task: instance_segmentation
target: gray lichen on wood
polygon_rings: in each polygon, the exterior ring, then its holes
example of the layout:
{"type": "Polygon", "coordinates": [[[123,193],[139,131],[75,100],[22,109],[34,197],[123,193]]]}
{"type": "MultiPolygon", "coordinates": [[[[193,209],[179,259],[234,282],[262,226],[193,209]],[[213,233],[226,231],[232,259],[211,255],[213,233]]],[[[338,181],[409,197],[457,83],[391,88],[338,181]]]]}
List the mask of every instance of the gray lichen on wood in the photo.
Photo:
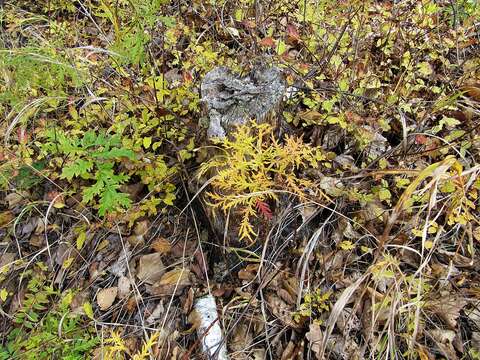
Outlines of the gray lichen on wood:
{"type": "Polygon", "coordinates": [[[231,72],[227,67],[217,67],[206,74],[201,85],[201,97],[207,108],[209,119],[208,138],[216,137],[223,138],[237,125],[242,124],[254,117],[258,122],[263,122],[268,114],[276,108],[282,100],[286,87],[286,83],[279,68],[273,67],[257,66],[246,76],[242,77],[231,72]]]}

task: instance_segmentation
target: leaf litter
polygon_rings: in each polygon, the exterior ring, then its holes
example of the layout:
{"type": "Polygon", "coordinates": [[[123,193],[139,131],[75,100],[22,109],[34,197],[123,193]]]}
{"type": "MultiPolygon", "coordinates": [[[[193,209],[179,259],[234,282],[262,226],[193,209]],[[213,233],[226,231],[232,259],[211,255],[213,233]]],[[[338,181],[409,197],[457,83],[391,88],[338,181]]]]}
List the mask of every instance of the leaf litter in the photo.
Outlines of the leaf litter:
{"type": "Polygon", "coordinates": [[[480,94],[478,4],[470,1],[317,1],[268,3],[245,1],[218,3],[141,0],[135,7],[124,1],[37,3],[6,0],[0,6],[0,21],[5,31],[2,36],[0,99],[4,145],[0,151],[0,312],[2,316],[0,358],[82,358],[184,359],[214,357],[213,352],[235,359],[348,359],[381,358],[443,359],[479,358],[480,331],[478,261],[480,232],[478,223],[480,94]],[[198,315],[203,300],[208,299],[208,315],[198,315]]]}

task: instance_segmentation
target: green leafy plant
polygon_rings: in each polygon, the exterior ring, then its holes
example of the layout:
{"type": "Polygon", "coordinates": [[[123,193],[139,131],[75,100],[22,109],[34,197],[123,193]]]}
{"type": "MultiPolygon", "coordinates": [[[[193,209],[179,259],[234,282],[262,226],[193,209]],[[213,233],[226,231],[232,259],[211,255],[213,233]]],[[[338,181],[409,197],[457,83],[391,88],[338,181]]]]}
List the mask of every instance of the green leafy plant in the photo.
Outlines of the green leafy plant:
{"type": "Polygon", "coordinates": [[[164,0],[142,0],[134,3],[126,1],[101,0],[96,12],[97,16],[105,18],[112,24],[115,34],[115,40],[112,49],[121,56],[121,62],[134,65],[142,65],[146,58],[146,47],[151,40],[151,31],[158,21],[159,21],[167,27],[173,27],[175,23],[175,18],[160,15],[161,6],[169,2],[164,0]]]}
{"type": "Polygon", "coordinates": [[[239,211],[242,219],[240,224],[239,233],[240,237],[252,241],[255,232],[250,219],[256,216],[259,205],[269,200],[278,200],[278,191],[290,192],[304,199],[307,191],[315,192],[316,187],[310,179],[297,177],[297,171],[311,166],[315,168],[326,158],[320,149],[303,143],[302,139],[286,136],[282,145],[273,135],[273,128],[268,124],[258,124],[253,121],[245,125],[239,127],[234,135],[234,140],[227,139],[216,141],[222,148],[224,153],[202,164],[199,172],[200,176],[212,169],[216,171],[211,183],[213,190],[207,194],[212,206],[227,212],[234,209],[239,211]]]}
{"type": "Polygon", "coordinates": [[[83,326],[81,316],[72,312],[70,308],[74,295],[74,291],[68,290],[62,294],[46,281],[47,267],[41,263],[37,263],[34,271],[28,271],[30,278],[25,296],[20,308],[14,315],[13,319],[17,326],[11,330],[6,337],[7,341],[4,346],[0,348],[0,359],[19,359],[32,360],[37,359],[46,360],[58,358],[72,360],[78,360],[86,358],[99,341],[87,328],[83,326]]]}
{"type": "Polygon", "coordinates": [[[60,178],[71,181],[75,178],[85,179],[90,184],[83,188],[83,203],[88,203],[98,199],[98,213],[102,216],[109,212],[130,206],[131,202],[127,194],[119,191],[120,186],[129,179],[128,175],[114,169],[123,159],[135,160],[135,154],[131,149],[122,148],[119,136],[99,133],[92,130],[85,132],[81,138],[67,136],[65,132],[58,130],[47,131],[47,141],[39,145],[44,154],[65,155],[63,167],[60,178]]]}

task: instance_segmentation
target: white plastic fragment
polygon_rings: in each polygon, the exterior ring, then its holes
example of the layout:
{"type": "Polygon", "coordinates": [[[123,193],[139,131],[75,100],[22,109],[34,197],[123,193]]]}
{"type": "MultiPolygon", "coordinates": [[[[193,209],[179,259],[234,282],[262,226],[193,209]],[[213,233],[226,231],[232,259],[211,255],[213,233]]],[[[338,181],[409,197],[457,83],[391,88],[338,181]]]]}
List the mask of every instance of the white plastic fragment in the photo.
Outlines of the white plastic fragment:
{"type": "Polygon", "coordinates": [[[203,353],[208,356],[208,359],[223,360],[228,360],[228,357],[225,343],[219,321],[218,316],[215,299],[212,295],[206,295],[196,300],[194,307],[200,322],[197,330],[199,338],[201,339],[203,353]]]}

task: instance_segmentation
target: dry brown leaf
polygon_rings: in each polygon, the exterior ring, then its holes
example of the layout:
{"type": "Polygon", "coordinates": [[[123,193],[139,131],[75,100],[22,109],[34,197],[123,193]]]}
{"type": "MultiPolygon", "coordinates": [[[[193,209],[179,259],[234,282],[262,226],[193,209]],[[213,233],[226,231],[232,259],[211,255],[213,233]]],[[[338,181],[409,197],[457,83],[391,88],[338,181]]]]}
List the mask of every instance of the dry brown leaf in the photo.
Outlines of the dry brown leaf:
{"type": "Polygon", "coordinates": [[[282,352],[281,359],[279,360],[290,360],[295,358],[295,355],[296,347],[294,342],[290,340],[285,348],[282,352]]]}
{"type": "Polygon", "coordinates": [[[298,30],[295,25],[291,24],[288,24],[286,28],[286,32],[288,36],[289,40],[294,41],[298,41],[300,40],[300,36],[298,30]]]}
{"type": "Polygon", "coordinates": [[[275,40],[271,37],[265,37],[267,38],[263,38],[259,43],[260,46],[265,47],[275,47],[275,40]]]}
{"type": "Polygon", "coordinates": [[[87,302],[89,301],[90,293],[88,289],[75,293],[70,306],[72,313],[77,314],[85,314],[84,310],[83,305],[87,302]]]}
{"type": "Polygon", "coordinates": [[[149,228],[149,222],[146,220],[141,221],[137,222],[134,228],[134,234],[137,235],[144,235],[148,232],[149,228]]]}
{"type": "Polygon", "coordinates": [[[457,360],[458,358],[455,350],[452,344],[452,342],[455,336],[455,332],[450,330],[434,329],[430,331],[426,331],[427,336],[428,336],[434,341],[436,346],[445,357],[450,360],[457,360]]]}
{"type": "Polygon", "coordinates": [[[164,306],[163,301],[160,301],[151,313],[145,320],[147,324],[152,324],[164,314],[165,310],[164,306]]]}
{"type": "Polygon", "coordinates": [[[477,242],[480,242],[480,226],[476,226],[473,231],[472,234],[474,238],[477,242]]]}
{"type": "Polygon", "coordinates": [[[108,309],[114,302],[117,295],[118,289],[117,287],[111,287],[100,290],[97,294],[97,303],[100,309],[104,311],[108,309]]]}
{"type": "Polygon", "coordinates": [[[189,278],[190,276],[190,272],[188,269],[182,268],[176,268],[164,274],[159,281],[154,285],[160,285],[158,286],[167,285],[174,285],[183,286],[190,285],[191,283],[189,278]]]}
{"type": "Polygon", "coordinates": [[[242,280],[252,281],[257,275],[258,267],[260,265],[256,264],[250,264],[245,267],[245,268],[240,270],[238,273],[238,278],[242,280]]]}
{"type": "Polygon", "coordinates": [[[187,296],[185,298],[184,296],[184,301],[182,307],[182,311],[185,315],[186,314],[190,313],[193,307],[194,293],[193,287],[188,290],[187,296]]]}
{"type": "Polygon", "coordinates": [[[308,110],[300,113],[299,114],[300,118],[306,121],[307,122],[317,122],[323,119],[324,117],[324,115],[317,111],[312,110],[308,110]]]}
{"type": "Polygon", "coordinates": [[[281,288],[277,290],[277,293],[280,298],[290,305],[292,305],[296,304],[296,297],[294,297],[286,290],[282,288],[281,288]]]}
{"type": "Polygon", "coordinates": [[[172,247],[169,241],[162,237],[158,237],[151,245],[151,248],[155,250],[158,253],[163,254],[161,255],[169,253],[171,251],[172,247]]]}
{"type": "Polygon", "coordinates": [[[130,282],[129,278],[125,276],[121,276],[118,281],[118,285],[117,283],[118,289],[118,297],[121,298],[125,298],[129,295],[130,291],[131,282],[130,282]]]}
{"type": "MultiPolygon", "coordinates": [[[[15,260],[16,255],[17,254],[8,252],[1,255],[0,256],[0,269],[7,266],[10,268],[15,260]]],[[[5,273],[5,270],[2,270],[2,273],[5,273]]]]}
{"type": "Polygon", "coordinates": [[[320,325],[313,323],[311,323],[309,327],[309,332],[306,333],[306,337],[310,344],[310,348],[312,352],[316,355],[317,359],[320,359],[321,353],[321,346],[323,339],[323,333],[320,327],[320,325]]]}
{"type": "Polygon", "coordinates": [[[417,344],[417,349],[420,359],[421,360],[433,360],[435,359],[428,351],[425,347],[419,344],[417,344]]]}
{"type": "Polygon", "coordinates": [[[135,296],[131,296],[128,300],[126,306],[128,312],[131,313],[137,309],[137,301],[135,296]]]}
{"type": "Polygon", "coordinates": [[[290,276],[283,280],[282,281],[282,285],[285,290],[289,293],[292,298],[296,298],[299,291],[299,281],[296,277],[292,276],[290,276]]]}
{"type": "Polygon", "coordinates": [[[29,244],[34,247],[43,247],[45,244],[45,236],[43,235],[32,235],[29,240],[29,244]]]}
{"type": "Polygon", "coordinates": [[[191,285],[191,279],[190,281],[191,272],[187,269],[180,268],[176,268],[164,274],[161,279],[151,286],[147,286],[147,293],[157,296],[170,296],[172,295],[177,296],[182,293],[186,286],[191,285]]]}
{"type": "Polygon", "coordinates": [[[139,247],[145,244],[145,240],[143,235],[138,235],[134,234],[132,235],[127,237],[127,239],[128,243],[134,247],[139,247]]]}
{"type": "Polygon", "coordinates": [[[249,330],[249,326],[245,323],[241,323],[234,328],[233,334],[229,342],[229,346],[232,352],[231,357],[237,359],[241,359],[248,360],[249,358],[248,354],[244,351],[251,345],[253,341],[253,336],[249,330]]]}
{"type": "Polygon", "coordinates": [[[466,86],[462,88],[462,92],[463,90],[468,96],[476,101],[479,101],[480,103],[480,88],[475,86],[466,86]]]}
{"type": "Polygon", "coordinates": [[[292,311],[293,307],[289,305],[276,294],[271,293],[266,296],[266,301],[269,308],[273,315],[279,319],[282,323],[293,328],[299,327],[299,325],[293,321],[292,315],[292,311]]]}
{"type": "Polygon", "coordinates": [[[0,228],[1,228],[9,224],[15,217],[11,211],[5,211],[0,213],[0,228]]]}
{"type": "Polygon", "coordinates": [[[149,284],[152,284],[160,280],[165,272],[165,268],[161,259],[161,254],[157,253],[152,254],[144,255],[140,257],[137,272],[137,276],[140,280],[149,284]]]}
{"type": "Polygon", "coordinates": [[[447,325],[452,329],[457,329],[457,320],[463,307],[467,305],[467,301],[461,296],[446,294],[448,295],[440,296],[435,300],[428,303],[427,306],[430,310],[444,320],[447,325]]]}
{"type": "Polygon", "coordinates": [[[28,198],[17,192],[16,192],[8,194],[4,198],[4,200],[8,202],[9,209],[10,208],[12,208],[19,204],[23,202],[25,198],[28,198]]]}

